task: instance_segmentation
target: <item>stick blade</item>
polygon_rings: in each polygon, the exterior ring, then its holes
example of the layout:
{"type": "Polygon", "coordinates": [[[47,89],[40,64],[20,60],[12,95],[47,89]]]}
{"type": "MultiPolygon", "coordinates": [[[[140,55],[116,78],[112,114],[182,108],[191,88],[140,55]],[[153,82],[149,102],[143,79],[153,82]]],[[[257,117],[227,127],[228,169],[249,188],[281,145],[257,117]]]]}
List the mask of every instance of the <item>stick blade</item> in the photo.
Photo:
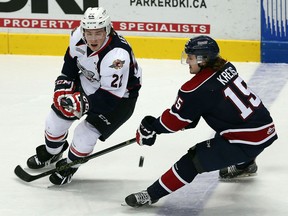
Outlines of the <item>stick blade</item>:
{"type": "Polygon", "coordinates": [[[17,176],[22,180],[26,182],[30,182],[34,180],[33,176],[32,176],[25,171],[20,165],[17,165],[14,170],[14,172],[16,175],[17,176]]]}

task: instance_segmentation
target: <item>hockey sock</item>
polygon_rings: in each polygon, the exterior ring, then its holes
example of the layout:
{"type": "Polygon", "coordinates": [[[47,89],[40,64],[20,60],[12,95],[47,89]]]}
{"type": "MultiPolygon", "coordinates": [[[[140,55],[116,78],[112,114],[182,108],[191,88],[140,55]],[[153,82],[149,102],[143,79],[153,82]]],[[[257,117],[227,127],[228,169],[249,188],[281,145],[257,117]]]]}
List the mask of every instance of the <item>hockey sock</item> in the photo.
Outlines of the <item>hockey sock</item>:
{"type": "Polygon", "coordinates": [[[47,133],[49,132],[45,131],[45,140],[46,146],[49,152],[49,153],[54,155],[60,153],[62,149],[64,144],[65,144],[67,136],[68,136],[68,132],[67,132],[62,135],[56,137],[49,134],[47,133]]]}
{"type": "Polygon", "coordinates": [[[198,173],[192,161],[191,155],[190,154],[186,154],[178,161],[165,173],[155,182],[150,186],[147,189],[148,192],[151,198],[151,200],[157,200],[179,189],[185,185],[191,183],[195,177],[198,173]]]}

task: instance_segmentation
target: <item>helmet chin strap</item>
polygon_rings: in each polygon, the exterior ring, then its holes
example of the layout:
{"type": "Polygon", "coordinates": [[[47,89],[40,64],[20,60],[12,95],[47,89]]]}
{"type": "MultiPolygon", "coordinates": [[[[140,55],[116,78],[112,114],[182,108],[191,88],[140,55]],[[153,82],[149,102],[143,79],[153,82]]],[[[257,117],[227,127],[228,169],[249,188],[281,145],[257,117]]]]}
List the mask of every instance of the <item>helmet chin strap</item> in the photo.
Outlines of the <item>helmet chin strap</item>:
{"type": "Polygon", "coordinates": [[[204,67],[203,64],[201,67],[200,62],[198,65],[200,69],[198,73],[202,71],[204,67]]]}

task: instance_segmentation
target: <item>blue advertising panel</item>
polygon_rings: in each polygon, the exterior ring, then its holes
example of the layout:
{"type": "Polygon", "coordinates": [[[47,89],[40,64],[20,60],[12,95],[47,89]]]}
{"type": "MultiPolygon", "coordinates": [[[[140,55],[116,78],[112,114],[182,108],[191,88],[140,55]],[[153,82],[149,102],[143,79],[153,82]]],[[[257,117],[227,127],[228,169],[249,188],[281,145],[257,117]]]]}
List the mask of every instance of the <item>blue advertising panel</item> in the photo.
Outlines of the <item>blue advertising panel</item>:
{"type": "Polygon", "coordinates": [[[262,0],[261,3],[261,62],[274,63],[288,63],[288,0],[262,0]]]}

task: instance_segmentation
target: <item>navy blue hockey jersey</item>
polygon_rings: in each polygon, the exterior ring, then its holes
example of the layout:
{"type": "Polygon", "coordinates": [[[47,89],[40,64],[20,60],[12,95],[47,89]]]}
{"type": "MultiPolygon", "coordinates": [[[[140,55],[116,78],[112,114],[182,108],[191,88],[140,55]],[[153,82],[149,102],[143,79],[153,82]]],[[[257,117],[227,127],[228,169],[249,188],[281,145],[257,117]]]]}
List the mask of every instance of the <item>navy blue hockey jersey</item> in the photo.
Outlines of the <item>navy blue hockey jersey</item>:
{"type": "Polygon", "coordinates": [[[206,121],[208,125],[224,138],[231,143],[237,143],[253,145],[259,145],[277,135],[274,124],[269,112],[263,104],[259,97],[251,90],[239,75],[233,64],[227,62],[222,70],[216,72],[209,68],[204,69],[183,85],[179,91],[175,102],[171,109],[166,109],[154,125],[158,134],[175,132],[193,124],[195,127],[201,117],[206,121]]]}

